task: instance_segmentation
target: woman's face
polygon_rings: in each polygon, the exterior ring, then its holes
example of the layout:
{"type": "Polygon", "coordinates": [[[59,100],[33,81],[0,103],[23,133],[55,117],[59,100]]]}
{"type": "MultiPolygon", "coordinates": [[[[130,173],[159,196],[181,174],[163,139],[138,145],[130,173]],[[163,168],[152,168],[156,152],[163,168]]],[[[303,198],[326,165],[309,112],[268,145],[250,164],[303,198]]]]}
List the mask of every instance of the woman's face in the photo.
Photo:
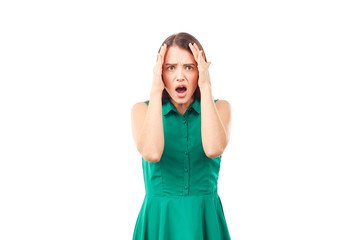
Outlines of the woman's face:
{"type": "Polygon", "coordinates": [[[172,46],[167,49],[164,60],[163,67],[163,77],[165,88],[172,99],[176,102],[181,104],[186,103],[192,98],[195,91],[197,87],[198,79],[198,73],[197,64],[192,53],[188,51],[177,46],[172,46]]]}

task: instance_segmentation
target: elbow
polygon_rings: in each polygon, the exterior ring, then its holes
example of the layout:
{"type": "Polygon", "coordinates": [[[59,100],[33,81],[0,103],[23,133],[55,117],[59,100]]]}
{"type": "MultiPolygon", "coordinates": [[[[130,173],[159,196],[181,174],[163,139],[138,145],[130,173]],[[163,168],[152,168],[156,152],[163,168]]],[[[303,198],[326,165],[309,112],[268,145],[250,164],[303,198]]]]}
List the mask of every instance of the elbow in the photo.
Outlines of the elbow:
{"type": "Polygon", "coordinates": [[[156,151],[152,147],[150,150],[145,148],[145,147],[139,144],[138,143],[137,148],[143,159],[149,162],[154,163],[159,162],[161,158],[163,153],[163,148],[161,151],[160,149],[156,151]]]}
{"type": "Polygon", "coordinates": [[[208,158],[216,158],[222,155],[224,151],[224,149],[222,148],[218,148],[220,149],[211,149],[205,150],[205,153],[208,158]]]}
{"type": "Polygon", "coordinates": [[[156,163],[160,161],[161,157],[161,155],[155,154],[142,154],[142,156],[144,159],[145,160],[152,163],[156,163]]]}

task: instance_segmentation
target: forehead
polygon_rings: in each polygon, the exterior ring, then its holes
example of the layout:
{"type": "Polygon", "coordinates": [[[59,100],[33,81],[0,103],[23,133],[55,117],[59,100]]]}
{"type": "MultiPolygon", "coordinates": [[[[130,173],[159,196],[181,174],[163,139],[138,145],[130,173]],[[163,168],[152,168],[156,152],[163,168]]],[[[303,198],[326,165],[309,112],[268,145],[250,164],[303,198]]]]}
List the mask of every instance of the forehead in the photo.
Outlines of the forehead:
{"type": "Polygon", "coordinates": [[[177,46],[172,46],[167,49],[164,61],[166,63],[194,63],[195,61],[194,57],[192,53],[184,49],[180,48],[177,46]]]}

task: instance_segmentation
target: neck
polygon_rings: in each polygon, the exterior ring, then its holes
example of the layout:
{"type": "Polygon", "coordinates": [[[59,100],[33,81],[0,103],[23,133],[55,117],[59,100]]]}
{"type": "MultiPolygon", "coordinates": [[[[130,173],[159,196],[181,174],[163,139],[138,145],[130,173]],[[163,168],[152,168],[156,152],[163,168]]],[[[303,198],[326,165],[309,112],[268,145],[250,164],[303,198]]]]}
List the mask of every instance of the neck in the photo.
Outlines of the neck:
{"type": "Polygon", "coordinates": [[[178,103],[176,102],[172,99],[170,99],[171,102],[178,111],[180,113],[183,115],[184,115],[187,109],[192,105],[195,100],[194,96],[192,96],[192,97],[188,102],[184,103],[178,103]]]}

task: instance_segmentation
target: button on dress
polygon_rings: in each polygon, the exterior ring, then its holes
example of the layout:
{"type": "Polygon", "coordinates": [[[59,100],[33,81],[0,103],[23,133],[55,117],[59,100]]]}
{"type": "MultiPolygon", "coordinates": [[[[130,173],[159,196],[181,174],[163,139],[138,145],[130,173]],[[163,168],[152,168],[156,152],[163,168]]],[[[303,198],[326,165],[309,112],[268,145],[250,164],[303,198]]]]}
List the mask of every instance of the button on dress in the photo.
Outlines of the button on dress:
{"type": "Polygon", "coordinates": [[[203,149],[201,135],[201,110],[200,101],[196,99],[182,116],[169,100],[164,100],[162,106],[164,137],[165,141],[163,153],[159,162],[151,163],[142,158],[142,164],[145,188],[145,197],[137,218],[133,234],[133,240],[226,240],[231,239],[229,233],[221,201],[217,192],[217,185],[220,167],[221,156],[214,158],[208,158],[203,149]]]}

